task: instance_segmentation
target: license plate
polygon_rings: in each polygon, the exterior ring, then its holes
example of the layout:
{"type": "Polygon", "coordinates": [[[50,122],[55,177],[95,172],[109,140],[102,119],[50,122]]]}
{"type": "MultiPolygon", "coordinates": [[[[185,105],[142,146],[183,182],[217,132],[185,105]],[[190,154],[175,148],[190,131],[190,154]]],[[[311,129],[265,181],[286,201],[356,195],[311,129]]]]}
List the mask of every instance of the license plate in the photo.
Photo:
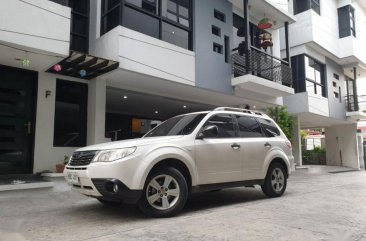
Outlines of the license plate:
{"type": "Polygon", "coordinates": [[[78,184],[79,182],[79,178],[77,173],[70,173],[70,171],[67,175],[68,182],[74,184],[78,184]]]}

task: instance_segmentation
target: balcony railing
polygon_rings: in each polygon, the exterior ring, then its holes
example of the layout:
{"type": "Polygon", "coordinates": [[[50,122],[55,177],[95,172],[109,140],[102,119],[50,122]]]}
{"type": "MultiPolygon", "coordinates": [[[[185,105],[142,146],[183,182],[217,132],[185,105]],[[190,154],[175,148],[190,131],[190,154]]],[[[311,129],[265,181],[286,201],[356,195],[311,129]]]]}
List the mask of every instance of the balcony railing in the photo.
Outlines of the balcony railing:
{"type": "Polygon", "coordinates": [[[234,49],[232,55],[232,66],[234,77],[242,76],[247,74],[251,74],[292,88],[293,83],[292,76],[292,72],[291,68],[287,62],[275,57],[260,50],[252,46],[250,47],[249,53],[248,60],[245,55],[240,55],[237,49],[234,49]]]}
{"type": "Polygon", "coordinates": [[[366,100],[366,95],[360,95],[356,96],[352,95],[347,95],[346,97],[345,95],[346,104],[346,108],[348,112],[362,111],[365,110],[366,100]]]}

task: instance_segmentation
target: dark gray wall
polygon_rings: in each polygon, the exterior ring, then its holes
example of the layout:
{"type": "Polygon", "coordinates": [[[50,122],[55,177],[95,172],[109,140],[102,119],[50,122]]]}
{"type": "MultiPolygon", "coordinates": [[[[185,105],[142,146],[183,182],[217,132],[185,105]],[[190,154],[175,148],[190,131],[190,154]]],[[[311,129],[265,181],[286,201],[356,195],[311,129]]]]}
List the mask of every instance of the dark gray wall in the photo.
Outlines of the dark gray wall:
{"type": "Polygon", "coordinates": [[[232,47],[233,22],[232,17],[232,4],[226,0],[198,0],[193,1],[194,7],[194,48],[196,55],[196,83],[198,87],[204,88],[227,93],[233,93],[233,89],[231,83],[231,55],[229,52],[229,63],[225,63],[225,54],[224,35],[228,36],[230,39],[230,51],[232,47]],[[225,14],[226,20],[224,23],[214,17],[214,11],[215,9],[225,14]],[[213,44],[214,42],[223,46],[223,54],[219,54],[213,51],[213,44]],[[221,37],[212,34],[212,24],[221,29],[221,37]]]}
{"type": "Polygon", "coordinates": [[[328,94],[330,117],[336,118],[339,119],[346,119],[345,100],[346,91],[345,86],[345,77],[342,70],[341,66],[340,66],[331,60],[327,58],[326,59],[326,71],[328,86],[327,85],[328,90],[328,94]],[[341,93],[339,93],[340,99],[341,97],[341,103],[339,98],[335,98],[334,96],[334,92],[339,92],[339,87],[341,87],[341,93]],[[339,76],[339,80],[338,80],[334,78],[334,74],[336,74],[339,76]],[[337,86],[335,88],[333,85],[333,81],[335,82],[337,86]]]}

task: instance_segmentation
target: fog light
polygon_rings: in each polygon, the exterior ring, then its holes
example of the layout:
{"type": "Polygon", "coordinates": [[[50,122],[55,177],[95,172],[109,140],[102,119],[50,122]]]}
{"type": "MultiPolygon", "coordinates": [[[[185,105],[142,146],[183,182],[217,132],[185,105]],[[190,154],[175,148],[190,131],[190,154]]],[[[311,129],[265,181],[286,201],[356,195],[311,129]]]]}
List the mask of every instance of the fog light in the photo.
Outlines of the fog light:
{"type": "Polygon", "coordinates": [[[117,193],[119,189],[118,184],[114,184],[113,187],[113,192],[116,193],[117,193]]]}

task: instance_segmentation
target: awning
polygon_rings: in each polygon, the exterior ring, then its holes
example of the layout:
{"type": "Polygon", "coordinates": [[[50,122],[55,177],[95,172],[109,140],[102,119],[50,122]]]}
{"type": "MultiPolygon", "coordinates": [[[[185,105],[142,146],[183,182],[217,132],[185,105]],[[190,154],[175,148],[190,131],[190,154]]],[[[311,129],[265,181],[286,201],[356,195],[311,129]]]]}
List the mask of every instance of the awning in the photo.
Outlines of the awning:
{"type": "Polygon", "coordinates": [[[119,62],[114,61],[105,59],[82,53],[74,51],[71,51],[69,57],[66,58],[48,69],[46,72],[62,75],[84,79],[91,79],[99,76],[109,72],[119,67],[119,62]]]}

